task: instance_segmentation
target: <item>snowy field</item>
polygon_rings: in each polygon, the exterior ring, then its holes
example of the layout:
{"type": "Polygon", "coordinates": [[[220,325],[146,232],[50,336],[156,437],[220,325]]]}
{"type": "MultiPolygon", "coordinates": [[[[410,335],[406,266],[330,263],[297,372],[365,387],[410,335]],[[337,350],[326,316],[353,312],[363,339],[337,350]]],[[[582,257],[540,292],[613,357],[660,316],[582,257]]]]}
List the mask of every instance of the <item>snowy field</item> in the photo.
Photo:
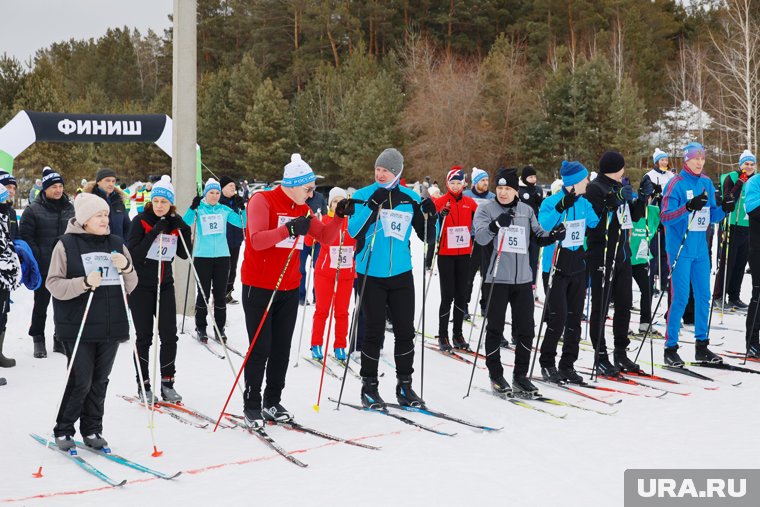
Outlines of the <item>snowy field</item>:
{"type": "MultiPolygon", "coordinates": [[[[4,352],[18,361],[16,368],[0,370],[9,384],[0,388],[0,426],[4,438],[0,458],[0,502],[15,505],[207,505],[237,502],[250,506],[275,501],[280,505],[441,505],[598,506],[623,505],[623,472],[630,468],[748,468],[757,467],[756,422],[760,416],[760,405],[749,402],[760,397],[760,376],[693,368],[716,379],[714,384],[661,370],[654,372],[683,383],[676,385],[649,383],[690,395],[669,394],[658,400],[656,390],[602,381],[598,384],[639,394],[611,396],[624,401],[613,407],[552,388],[542,388],[543,395],[597,410],[618,412],[611,416],[535,402],[535,406],[567,418],[560,419],[520,407],[475,390],[463,401],[471,367],[428,349],[425,353],[424,397],[429,407],[481,423],[505,428],[501,432],[485,433],[420,414],[407,414],[410,418],[457,435],[448,437],[421,431],[388,417],[346,408],[336,411],[326,397],[337,397],[341,382],[326,375],[321,412],[314,412],[320,370],[304,361],[289,371],[283,402],[302,424],[383,448],[379,452],[341,444],[278,428],[269,428],[270,436],[310,466],[297,468],[241,429],[198,429],[156,413],[155,436],[163,457],[153,458],[145,410],[116,397],[136,392],[130,344],[122,345],[111,376],[103,431],[114,452],[166,472],[183,471],[177,480],[164,481],[81,451],[82,456],[114,478],[129,480],[123,488],[112,488],[30,439],[29,432],[47,434],[54,424],[53,411],[65,376],[65,357],[52,352],[52,316],[47,320],[48,359],[34,359],[27,331],[34,295],[22,287],[14,293],[4,352]],[[45,478],[31,477],[43,463],[45,478]]],[[[180,335],[176,387],[187,405],[212,415],[218,415],[233,381],[228,363],[215,357],[188,335],[180,335]]],[[[725,316],[723,329],[711,332],[716,351],[743,350],[743,316],[725,316]]],[[[242,306],[228,306],[228,333],[230,344],[244,351],[247,347],[242,306]]],[[[394,373],[387,361],[380,361],[381,393],[387,401],[394,401],[394,373]]],[[[427,332],[434,335],[439,295],[437,275],[427,305],[427,332]]],[[[307,307],[302,349],[297,351],[298,334],[293,339],[292,360],[307,353],[313,306],[307,307]]],[[[421,243],[414,238],[418,316],[421,302],[421,243]]],[[[359,380],[348,377],[344,400],[359,403],[359,380]]],[[[473,385],[488,388],[487,371],[477,368],[473,385]]],[[[578,366],[591,366],[594,354],[582,349],[578,366]]],[[[242,413],[242,396],[235,392],[229,411],[242,413]]],[[[693,345],[685,344],[680,351],[684,360],[693,360],[693,345]]],[[[419,393],[420,355],[417,347],[415,385],[419,393]]],[[[655,344],[655,361],[662,362],[662,342],[655,344]]],[[[512,352],[502,351],[502,362],[513,363],[512,352]]],[[[749,301],[750,280],[747,274],[743,299],[749,301]]],[[[633,314],[632,330],[638,328],[638,314],[633,314]]],[[[242,360],[234,355],[231,360],[237,369],[242,360]]],[[[193,329],[192,320],[186,321],[185,330],[193,329]]],[[[542,308],[536,308],[536,324],[542,308]]]]}

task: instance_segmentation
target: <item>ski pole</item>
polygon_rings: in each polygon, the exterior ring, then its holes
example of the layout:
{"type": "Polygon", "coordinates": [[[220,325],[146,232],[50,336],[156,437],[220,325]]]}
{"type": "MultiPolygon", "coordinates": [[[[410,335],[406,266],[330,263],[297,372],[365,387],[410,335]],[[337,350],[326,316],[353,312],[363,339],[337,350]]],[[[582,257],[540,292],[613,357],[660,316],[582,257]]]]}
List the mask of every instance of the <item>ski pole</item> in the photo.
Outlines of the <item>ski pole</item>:
{"type": "MultiPolygon", "coordinates": [[[[605,290],[607,287],[607,270],[606,266],[607,262],[607,255],[609,244],[609,228],[611,217],[611,212],[607,211],[606,213],[605,230],[605,246],[604,244],[602,263],[600,269],[602,273],[602,308],[600,308],[600,324],[601,322],[599,333],[601,333],[596,340],[592,339],[592,344],[594,347],[594,362],[593,360],[591,379],[593,376],[598,360],[600,346],[604,331],[604,322],[606,319],[606,310],[603,314],[601,311],[604,307],[605,295],[605,290]]],[[[591,315],[588,315],[589,325],[590,327],[591,319],[591,315]]]]}
{"type": "MultiPolygon", "coordinates": [[[[188,251],[187,254],[189,257],[188,261],[189,263],[186,276],[186,287],[184,300],[183,307],[183,315],[181,328],[180,333],[184,335],[184,328],[186,315],[187,303],[189,292],[190,278],[191,270],[193,259],[193,252],[188,251]]],[[[193,224],[193,228],[191,238],[194,242],[196,238],[197,211],[196,209],[193,224]]]]}
{"type": "MultiPolygon", "coordinates": [[[[339,277],[342,264],[342,251],[345,232],[341,230],[338,248],[338,257],[337,266],[330,306],[330,310],[328,314],[328,324],[327,337],[325,343],[325,354],[327,354],[329,350],[330,337],[332,328],[332,322],[334,314],[334,310],[336,295],[338,289],[339,277]]],[[[321,396],[326,366],[326,358],[323,356],[319,387],[318,391],[317,402],[313,407],[315,411],[319,412],[320,406],[321,396]]]]}
{"type": "MultiPolygon", "coordinates": [[[[161,291],[161,286],[163,275],[163,234],[159,234],[158,266],[157,273],[156,307],[153,334],[153,378],[154,382],[159,381],[159,386],[161,386],[158,376],[158,368],[159,356],[158,352],[160,339],[159,334],[160,297],[161,291]]],[[[151,412],[151,426],[154,426],[155,408],[155,403],[151,399],[151,404],[154,408],[151,412]]],[[[143,392],[145,392],[145,386],[143,383],[143,392]]]]}
{"type": "Polygon", "coordinates": [[[546,293],[545,302],[542,312],[541,319],[539,326],[535,353],[534,353],[528,378],[532,378],[533,373],[536,360],[539,354],[541,346],[541,333],[546,315],[547,307],[549,306],[550,296],[552,292],[553,283],[556,272],[556,261],[561,247],[558,241],[555,245],[555,250],[552,259],[548,284],[546,293]]]}
{"type": "MultiPolygon", "coordinates": [[[[71,356],[69,360],[65,381],[56,405],[54,416],[57,426],[57,419],[62,403],[65,392],[73,367],[81,340],[83,331],[89,311],[94,292],[94,290],[91,290],[88,296],[82,319],[71,356]]],[[[32,474],[34,477],[39,478],[43,477],[43,470],[45,459],[44,456],[42,462],[36,472],[32,474]]],[[[50,447],[52,442],[48,436],[45,443],[46,447],[50,447]]],[[[54,430],[50,433],[54,433],[54,430]]]]}
{"type": "MultiPolygon", "coordinates": [[[[349,350],[344,367],[344,371],[341,383],[336,410],[339,411],[345,384],[345,380],[348,374],[348,369],[350,361],[350,353],[354,348],[357,332],[358,334],[358,323],[359,313],[363,299],[366,283],[370,268],[375,239],[378,232],[378,223],[380,219],[379,209],[374,224],[372,236],[367,256],[367,262],[360,289],[355,306],[351,324],[349,350]]],[[[381,208],[383,203],[379,204],[381,208]]]]}
{"type": "MultiPolygon", "coordinates": [[[[742,364],[746,364],[748,358],[751,336],[754,332],[758,310],[758,306],[760,306],[760,286],[754,285],[753,286],[754,304],[755,306],[750,326],[746,328],[745,351],[744,360],[742,364]]],[[[752,304],[752,300],[749,302],[752,304]]]]}
{"type": "MultiPolygon", "coordinates": [[[[488,311],[489,310],[497,275],[500,257],[501,257],[503,244],[506,233],[504,233],[499,241],[499,243],[492,270],[492,279],[486,304],[486,314],[483,321],[482,327],[479,334],[479,338],[474,359],[470,378],[466,395],[462,398],[467,398],[470,394],[473,379],[478,356],[477,352],[480,348],[486,327],[488,311]]],[[[490,355],[487,351],[486,351],[486,355],[490,355]]]]}
{"type": "Polygon", "coordinates": [[[730,239],[731,235],[730,222],[727,216],[725,220],[727,226],[725,230],[726,240],[724,256],[723,275],[723,281],[721,295],[721,318],[720,323],[723,324],[724,320],[725,306],[725,302],[727,294],[727,289],[726,285],[727,279],[728,265],[730,250],[730,239]]]}
{"type": "MultiPolygon", "coordinates": [[[[693,221],[697,213],[696,211],[692,211],[687,227],[674,260],[673,265],[669,266],[668,281],[668,287],[672,282],[673,273],[679,259],[693,221]]],[[[634,362],[638,359],[643,346],[647,339],[648,336],[651,341],[650,333],[652,326],[652,322],[650,322],[639,346],[634,362]]],[[[664,296],[664,291],[661,291],[657,304],[653,313],[653,316],[657,312],[664,296]]],[[[667,319],[671,318],[670,313],[667,319]]]]}
{"type": "Polygon", "coordinates": [[[316,263],[315,244],[312,244],[311,249],[312,262],[307,263],[306,270],[305,295],[303,307],[301,314],[302,315],[299,336],[298,346],[297,350],[298,352],[296,361],[293,367],[298,367],[300,358],[300,352],[302,344],[303,333],[306,316],[306,302],[309,296],[310,282],[314,275],[314,267],[316,263]]]}
{"type": "MultiPolygon", "coordinates": [[[[723,268],[719,267],[718,274],[722,268],[725,274],[726,269],[728,246],[726,242],[721,249],[722,251],[722,255],[720,255],[718,261],[723,268]]],[[[710,306],[708,321],[708,338],[715,306],[714,302],[714,295],[713,297],[710,306]]],[[[728,232],[726,225],[729,216],[725,217],[721,228],[723,232],[722,236],[726,236],[728,232]]],[[[716,275],[713,288],[713,295],[717,294],[717,288],[720,277],[716,275]]],[[[722,301],[725,300],[726,290],[724,281],[722,293],[722,301]]],[[[723,321],[721,312],[721,314],[721,324],[723,321]]],[[[724,243],[722,240],[721,243],[724,243]]]]}
{"type": "MultiPolygon", "coordinates": [[[[421,328],[424,313],[426,294],[429,293],[430,286],[434,273],[436,262],[435,262],[439,252],[442,233],[445,223],[445,216],[436,237],[436,245],[431,263],[431,272],[426,282],[426,275],[425,262],[423,262],[423,294],[422,311],[415,330],[421,328]]],[[[425,230],[424,234],[425,238],[423,249],[425,253],[425,261],[426,259],[428,243],[427,245],[427,218],[425,221],[425,230]]]]}
{"type": "MultiPolygon", "coordinates": [[[[475,325],[474,324],[474,316],[470,326],[470,330],[467,344],[470,345],[475,325]]],[[[484,281],[481,279],[480,283],[478,284],[478,288],[476,301],[479,301],[483,283],[484,281]]],[[[479,353],[479,350],[475,351],[479,353]]]]}
{"type": "Polygon", "coordinates": [[[225,412],[235,388],[238,386],[239,379],[245,367],[263,326],[273,302],[274,298],[278,291],[292,257],[298,245],[298,237],[296,237],[286,259],[285,264],[279,276],[264,312],[256,330],[251,340],[248,350],[241,366],[236,376],[233,386],[232,386],[222,409],[220,412],[213,431],[216,431],[225,412]]]}

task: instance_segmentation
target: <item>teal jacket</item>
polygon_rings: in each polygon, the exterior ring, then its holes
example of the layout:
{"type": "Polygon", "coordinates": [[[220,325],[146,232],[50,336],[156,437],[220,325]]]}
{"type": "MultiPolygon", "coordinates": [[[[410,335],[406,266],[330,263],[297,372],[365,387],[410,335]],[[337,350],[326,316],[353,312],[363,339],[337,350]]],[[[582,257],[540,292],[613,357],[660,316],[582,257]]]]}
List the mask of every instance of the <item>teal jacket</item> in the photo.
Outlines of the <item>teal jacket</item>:
{"type": "Polygon", "coordinates": [[[227,240],[227,223],[242,229],[242,223],[240,215],[227,206],[220,204],[212,206],[202,200],[197,210],[188,209],[182,219],[192,228],[194,221],[196,234],[193,257],[209,258],[226,257],[230,256],[227,240]]]}

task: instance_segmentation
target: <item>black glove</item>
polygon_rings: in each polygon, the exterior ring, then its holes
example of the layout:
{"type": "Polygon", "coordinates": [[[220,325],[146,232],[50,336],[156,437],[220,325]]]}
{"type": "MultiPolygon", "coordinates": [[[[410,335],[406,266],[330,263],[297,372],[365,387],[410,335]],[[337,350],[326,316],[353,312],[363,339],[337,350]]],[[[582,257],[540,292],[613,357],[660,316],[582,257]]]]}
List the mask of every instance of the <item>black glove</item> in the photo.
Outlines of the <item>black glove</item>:
{"type": "Polygon", "coordinates": [[[654,185],[648,177],[644,177],[641,181],[638,194],[640,199],[645,200],[651,196],[654,192],[654,185]]]}
{"type": "Polygon", "coordinates": [[[367,206],[373,211],[378,210],[388,199],[390,192],[387,188],[378,187],[367,202],[367,206]]]}
{"type": "Polygon", "coordinates": [[[242,196],[241,196],[237,194],[233,196],[233,202],[235,206],[239,209],[243,209],[245,205],[245,202],[242,196]]]}
{"type": "Polygon", "coordinates": [[[662,186],[658,185],[659,184],[654,184],[653,187],[653,194],[655,197],[659,197],[662,196],[663,190],[662,186]]]}
{"type": "Polygon", "coordinates": [[[187,226],[182,218],[178,214],[166,215],[166,220],[168,223],[168,230],[179,230],[183,225],[187,226]]]}
{"type": "Polygon", "coordinates": [[[448,203],[447,204],[446,206],[445,206],[438,212],[441,217],[446,217],[450,212],[450,207],[448,203]]]}
{"type": "Polygon", "coordinates": [[[286,227],[291,237],[307,235],[309,229],[312,216],[301,216],[291,220],[284,224],[286,227]]]}
{"type": "Polygon", "coordinates": [[[604,199],[604,205],[607,210],[611,211],[615,211],[623,202],[617,193],[612,191],[606,195],[604,199]]]}
{"type": "Polygon", "coordinates": [[[355,211],[355,202],[350,199],[343,199],[336,204],[335,214],[337,217],[342,218],[353,215],[355,211]]]}
{"type": "Polygon", "coordinates": [[[200,204],[202,199],[201,196],[195,196],[190,206],[190,209],[195,210],[197,210],[200,204]]]}
{"type": "Polygon", "coordinates": [[[503,227],[509,227],[515,214],[515,208],[510,208],[508,211],[501,214],[494,220],[489,224],[489,228],[493,233],[498,233],[499,229],[503,227]]]}
{"type": "Polygon", "coordinates": [[[566,228],[564,224],[565,223],[561,223],[549,232],[549,237],[554,241],[561,241],[565,239],[566,233],[566,228]]]}
{"type": "Polygon", "coordinates": [[[432,199],[428,198],[421,201],[420,207],[421,211],[429,215],[435,215],[437,212],[435,205],[432,199]]]}
{"type": "Polygon", "coordinates": [[[566,210],[572,207],[577,200],[579,196],[575,193],[574,189],[571,188],[570,192],[564,195],[562,199],[556,204],[555,208],[557,212],[561,213],[566,210]]]}
{"type": "Polygon", "coordinates": [[[633,200],[634,191],[632,186],[629,184],[621,186],[617,193],[620,200],[624,202],[629,202],[633,200]]]}
{"type": "Polygon", "coordinates": [[[152,227],[152,231],[157,235],[164,233],[169,227],[169,221],[165,217],[161,217],[152,227]]]}
{"type": "Polygon", "coordinates": [[[729,195],[725,197],[721,205],[722,209],[725,213],[730,213],[734,211],[736,207],[736,201],[733,195],[729,194],[729,195]]]}
{"type": "Polygon", "coordinates": [[[703,193],[696,196],[688,201],[685,205],[686,209],[690,212],[698,211],[702,209],[708,202],[708,197],[705,191],[703,193]]]}

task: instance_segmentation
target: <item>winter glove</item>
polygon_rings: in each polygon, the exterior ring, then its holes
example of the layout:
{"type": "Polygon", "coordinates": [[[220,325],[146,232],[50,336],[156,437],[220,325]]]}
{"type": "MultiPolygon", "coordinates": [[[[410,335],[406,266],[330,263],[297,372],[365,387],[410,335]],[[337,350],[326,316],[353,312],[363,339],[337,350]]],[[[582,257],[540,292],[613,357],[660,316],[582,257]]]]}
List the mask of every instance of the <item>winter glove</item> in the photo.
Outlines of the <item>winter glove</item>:
{"type": "Polygon", "coordinates": [[[190,206],[190,209],[195,210],[197,210],[201,202],[201,196],[195,196],[190,206]]]}
{"type": "Polygon", "coordinates": [[[721,205],[722,209],[725,213],[730,213],[734,211],[736,207],[736,201],[733,195],[730,194],[724,198],[721,205]]]}
{"type": "Polygon", "coordinates": [[[373,211],[375,211],[382,207],[382,206],[388,199],[390,191],[387,189],[380,187],[375,190],[375,191],[367,202],[367,206],[373,211]]]}
{"type": "Polygon", "coordinates": [[[501,214],[494,220],[489,224],[489,228],[494,234],[498,233],[499,229],[505,227],[509,227],[514,217],[515,213],[515,208],[510,208],[508,211],[501,214]]]}
{"type": "Polygon", "coordinates": [[[85,277],[83,277],[83,284],[86,291],[93,291],[99,287],[102,280],[101,271],[97,270],[92,272],[85,277]]]}
{"type": "Polygon", "coordinates": [[[562,199],[559,200],[555,207],[555,210],[560,213],[572,207],[577,200],[579,196],[575,193],[574,189],[571,188],[570,192],[564,195],[562,199]]]}
{"type": "Polygon", "coordinates": [[[431,215],[435,215],[437,212],[435,204],[431,198],[427,198],[421,201],[420,207],[421,211],[426,214],[431,215]]]}
{"type": "Polygon", "coordinates": [[[162,217],[152,226],[152,231],[157,235],[164,233],[168,229],[170,224],[169,221],[166,217],[162,217]]]}
{"type": "Polygon", "coordinates": [[[233,196],[233,202],[235,206],[239,209],[243,209],[245,205],[245,201],[242,196],[241,196],[237,194],[233,196]]]}
{"type": "Polygon", "coordinates": [[[445,218],[449,214],[451,210],[450,207],[450,203],[447,203],[446,206],[445,206],[438,212],[441,217],[445,218]]]}
{"type": "Polygon", "coordinates": [[[564,224],[565,223],[561,223],[549,232],[549,237],[554,241],[561,241],[565,239],[566,233],[566,228],[564,224]]]}
{"type": "Polygon", "coordinates": [[[343,199],[336,204],[335,215],[341,218],[345,218],[346,216],[350,216],[354,214],[355,210],[355,202],[351,199],[343,199]]]}
{"type": "Polygon", "coordinates": [[[285,225],[291,237],[300,236],[306,235],[309,230],[311,220],[311,216],[301,216],[297,218],[288,221],[285,225]]]}
{"type": "Polygon", "coordinates": [[[610,192],[605,196],[604,201],[604,205],[606,209],[610,211],[614,211],[623,203],[616,192],[610,192]]]}
{"type": "Polygon", "coordinates": [[[689,200],[685,205],[687,211],[692,212],[698,211],[702,209],[708,202],[708,197],[706,191],[689,200]]]}
{"type": "Polygon", "coordinates": [[[663,190],[662,186],[661,186],[658,184],[654,184],[653,187],[653,194],[655,197],[659,197],[662,196],[663,190]]]}
{"type": "Polygon", "coordinates": [[[654,192],[654,186],[650,179],[645,176],[641,181],[638,194],[640,199],[645,200],[649,198],[654,192]]]}
{"type": "Polygon", "coordinates": [[[746,183],[750,176],[746,171],[742,170],[739,175],[737,179],[743,183],[746,183]]]}
{"type": "Polygon", "coordinates": [[[131,264],[126,256],[121,253],[113,252],[111,255],[111,260],[114,265],[120,273],[125,273],[131,272],[132,268],[131,264]]]}
{"type": "Polygon", "coordinates": [[[630,184],[626,184],[619,189],[617,193],[620,200],[624,202],[621,202],[622,205],[625,202],[629,202],[633,200],[634,191],[632,186],[630,184]]]}

